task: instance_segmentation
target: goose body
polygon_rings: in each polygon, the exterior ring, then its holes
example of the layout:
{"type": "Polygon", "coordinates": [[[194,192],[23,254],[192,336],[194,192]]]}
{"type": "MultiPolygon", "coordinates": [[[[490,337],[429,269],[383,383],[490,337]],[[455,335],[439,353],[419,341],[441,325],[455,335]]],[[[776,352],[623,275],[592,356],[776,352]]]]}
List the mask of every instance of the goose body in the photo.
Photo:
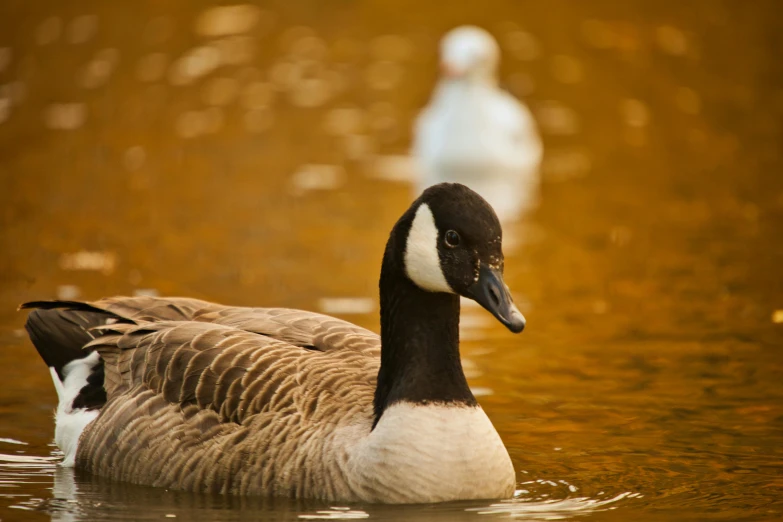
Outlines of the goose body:
{"type": "Polygon", "coordinates": [[[32,309],[26,326],[32,340],[51,372],[60,401],[56,416],[55,440],[65,454],[63,462],[112,479],[173,489],[230,494],[278,495],[329,500],[402,503],[509,497],[515,489],[515,473],[505,447],[491,423],[470,392],[461,369],[458,348],[459,294],[476,299],[514,332],[525,326],[503,283],[499,223],[486,202],[462,185],[444,184],[426,191],[396,224],[388,242],[381,273],[381,335],[326,315],[291,309],[230,307],[189,298],[117,297],[92,302],[40,301],[22,305],[32,309]],[[470,220],[460,215],[463,210],[473,211],[470,220]]]}
{"type": "Polygon", "coordinates": [[[419,191],[431,185],[446,181],[454,181],[467,185],[487,199],[502,219],[510,219],[537,204],[539,185],[539,170],[543,149],[535,121],[528,107],[497,86],[498,45],[491,35],[478,27],[464,26],[451,30],[441,42],[441,76],[429,104],[420,114],[415,124],[413,151],[419,165],[420,175],[416,187],[419,191]]]}

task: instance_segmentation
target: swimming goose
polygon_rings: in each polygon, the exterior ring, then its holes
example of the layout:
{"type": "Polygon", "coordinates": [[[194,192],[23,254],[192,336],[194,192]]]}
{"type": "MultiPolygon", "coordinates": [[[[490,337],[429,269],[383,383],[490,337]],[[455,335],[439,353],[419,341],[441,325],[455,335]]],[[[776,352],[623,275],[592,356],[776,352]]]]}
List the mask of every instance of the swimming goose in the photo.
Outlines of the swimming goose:
{"type": "Polygon", "coordinates": [[[21,308],[33,308],[25,325],[32,341],[51,373],[59,399],[54,439],[64,454],[63,466],[75,466],[107,478],[173,489],[230,494],[253,494],[386,503],[415,503],[510,497],[515,487],[515,472],[500,437],[470,391],[460,363],[458,331],[460,295],[477,301],[512,332],[520,332],[525,324],[504,282],[500,223],[490,206],[478,194],[459,184],[440,184],[425,190],[393,227],[383,257],[380,279],[381,336],[347,322],[321,314],[291,309],[230,307],[189,298],[115,297],[92,302],[44,301],[25,303],[21,308]]]}
{"type": "Polygon", "coordinates": [[[441,41],[441,76],[428,106],[421,112],[415,124],[413,150],[419,169],[417,192],[438,182],[455,181],[467,185],[488,200],[502,220],[513,219],[521,212],[534,207],[538,200],[539,182],[538,170],[542,155],[542,145],[535,121],[527,107],[496,85],[500,52],[497,42],[487,31],[475,26],[461,26],[447,33],[441,41]]]}

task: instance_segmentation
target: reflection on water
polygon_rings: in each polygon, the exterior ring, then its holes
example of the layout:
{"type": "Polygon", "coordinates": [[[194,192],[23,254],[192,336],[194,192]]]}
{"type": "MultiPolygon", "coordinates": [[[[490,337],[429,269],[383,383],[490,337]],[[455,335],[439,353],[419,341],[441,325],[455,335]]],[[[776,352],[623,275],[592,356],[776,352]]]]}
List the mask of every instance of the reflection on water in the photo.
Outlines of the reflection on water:
{"type": "Polygon", "coordinates": [[[546,480],[531,481],[530,489],[517,490],[514,499],[493,503],[475,501],[423,506],[400,506],[360,505],[338,506],[311,501],[299,501],[284,499],[244,498],[201,495],[104,481],[93,477],[82,477],[72,469],[55,466],[56,458],[22,457],[0,454],[0,476],[7,475],[16,484],[54,484],[43,498],[21,495],[9,503],[9,507],[19,513],[48,513],[52,520],[66,521],[126,518],[130,513],[132,520],[158,520],[165,517],[192,520],[205,517],[227,521],[269,516],[277,520],[343,520],[368,518],[384,520],[476,520],[480,518],[523,518],[533,520],[557,520],[614,509],[620,500],[641,497],[638,493],[622,493],[613,497],[589,498],[569,495],[578,489],[562,480],[558,483],[546,480]],[[36,477],[44,476],[50,480],[37,482],[36,477]]]}
{"type": "Polygon", "coordinates": [[[11,2],[0,5],[0,404],[0,518],[81,520],[177,518],[223,520],[366,516],[373,519],[589,518],[607,520],[768,520],[783,517],[783,358],[783,248],[779,231],[783,229],[781,15],[778,2],[673,2],[551,0],[545,3],[456,3],[446,12],[435,3],[376,2],[341,4],[308,2],[214,6],[211,2],[116,4],[11,2]],[[186,295],[239,305],[277,305],[327,311],[377,330],[377,281],[382,249],[392,224],[409,204],[411,126],[437,80],[437,41],[446,30],[466,22],[484,26],[497,38],[503,53],[499,84],[529,105],[543,136],[541,205],[526,221],[505,226],[506,278],[529,322],[524,335],[512,337],[477,307],[464,308],[461,330],[464,364],[471,386],[508,446],[519,480],[518,497],[508,502],[484,502],[439,506],[333,506],[304,502],[200,496],[112,483],[58,469],[51,445],[55,399],[49,375],[25,337],[17,304],[35,298],[95,298],[111,294],[186,295]]]}

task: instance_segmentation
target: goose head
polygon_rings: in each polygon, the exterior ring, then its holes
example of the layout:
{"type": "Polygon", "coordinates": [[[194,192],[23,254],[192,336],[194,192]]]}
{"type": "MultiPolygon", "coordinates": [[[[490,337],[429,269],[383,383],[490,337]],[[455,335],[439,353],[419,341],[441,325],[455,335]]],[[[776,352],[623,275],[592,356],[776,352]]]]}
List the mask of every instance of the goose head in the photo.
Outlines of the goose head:
{"type": "Polygon", "coordinates": [[[475,26],[460,26],[447,33],[442,39],[440,49],[441,69],[444,77],[452,79],[466,79],[470,81],[493,81],[498,67],[500,51],[497,43],[490,33],[483,29],[475,26]]]}
{"type": "Polygon", "coordinates": [[[428,188],[414,203],[398,224],[407,234],[404,243],[403,263],[405,275],[416,286],[425,291],[459,295],[474,300],[491,313],[512,332],[517,333],[522,331],[525,325],[525,319],[514,303],[508,288],[503,281],[504,259],[502,248],[502,229],[494,210],[482,197],[464,185],[453,183],[442,183],[428,188]]]}

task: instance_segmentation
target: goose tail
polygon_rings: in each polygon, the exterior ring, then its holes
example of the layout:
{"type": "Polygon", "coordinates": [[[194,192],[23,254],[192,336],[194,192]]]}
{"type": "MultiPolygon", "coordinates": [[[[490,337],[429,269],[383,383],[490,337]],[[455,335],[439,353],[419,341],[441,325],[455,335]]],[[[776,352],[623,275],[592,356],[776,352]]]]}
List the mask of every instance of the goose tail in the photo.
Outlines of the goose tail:
{"type": "Polygon", "coordinates": [[[116,320],[116,316],[86,303],[59,301],[40,301],[22,304],[19,309],[33,309],[29,315],[25,327],[31,340],[50,372],[59,399],[55,415],[55,442],[64,454],[63,466],[74,466],[78,441],[86,426],[98,416],[100,408],[106,403],[107,398],[104,386],[104,366],[99,354],[83,347],[98,335],[93,329],[116,320]]]}

